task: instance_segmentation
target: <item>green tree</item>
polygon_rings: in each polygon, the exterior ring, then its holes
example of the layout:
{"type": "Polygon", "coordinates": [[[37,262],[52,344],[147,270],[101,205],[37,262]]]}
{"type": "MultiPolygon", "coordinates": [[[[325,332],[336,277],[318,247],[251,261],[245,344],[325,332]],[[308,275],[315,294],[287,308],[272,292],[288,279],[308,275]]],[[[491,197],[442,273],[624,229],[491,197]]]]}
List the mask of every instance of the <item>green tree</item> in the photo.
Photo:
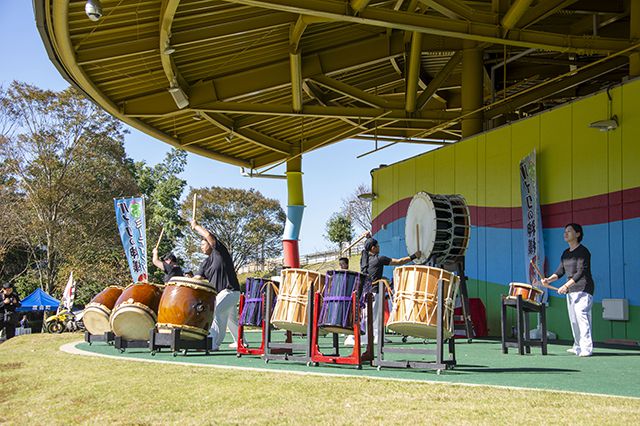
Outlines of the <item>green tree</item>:
{"type": "Polygon", "coordinates": [[[360,198],[359,195],[372,192],[371,191],[370,187],[364,184],[360,184],[348,197],[342,200],[342,206],[341,213],[351,219],[353,225],[357,228],[359,232],[367,231],[371,230],[371,224],[372,220],[371,215],[371,200],[360,198]]]}
{"type": "Polygon", "coordinates": [[[114,219],[113,198],[139,192],[133,177],[133,163],[126,157],[123,145],[124,131],[122,124],[71,88],[58,92],[43,90],[27,84],[14,82],[2,94],[4,105],[1,119],[3,134],[0,140],[0,159],[5,165],[9,177],[15,181],[16,192],[22,195],[17,207],[20,214],[20,236],[29,249],[31,270],[36,272],[41,288],[50,293],[64,285],[67,271],[73,269],[80,285],[88,285],[98,289],[115,282],[123,283],[128,281],[126,263],[122,255],[116,256],[121,250],[114,219]]]}
{"type": "Polygon", "coordinates": [[[353,229],[350,217],[340,213],[334,213],[326,224],[326,234],[325,236],[330,242],[338,244],[340,250],[342,248],[342,243],[350,241],[353,237],[353,229]]]}
{"type": "MultiPolygon", "coordinates": [[[[180,217],[180,199],[187,182],[177,176],[185,170],[187,162],[187,153],[182,150],[172,149],[165,157],[162,162],[151,167],[144,162],[135,162],[135,177],[139,188],[145,198],[147,233],[147,237],[149,249],[149,259],[151,259],[151,249],[155,246],[162,228],[164,228],[164,234],[158,250],[160,256],[175,249],[183,235],[182,230],[187,223],[180,217]]],[[[162,281],[163,272],[152,265],[149,260],[149,276],[155,281],[162,281]]]]}
{"type": "MultiPolygon", "coordinates": [[[[182,206],[183,216],[190,218],[192,213],[192,199],[194,194],[198,194],[197,220],[200,224],[213,233],[226,245],[237,269],[252,261],[259,261],[280,255],[282,249],[281,244],[281,236],[284,230],[285,214],[278,201],[264,197],[259,191],[217,187],[192,189],[182,206]]],[[[191,265],[196,266],[203,257],[196,255],[200,239],[189,229],[183,245],[183,251],[190,254],[189,258],[191,265]]]]}

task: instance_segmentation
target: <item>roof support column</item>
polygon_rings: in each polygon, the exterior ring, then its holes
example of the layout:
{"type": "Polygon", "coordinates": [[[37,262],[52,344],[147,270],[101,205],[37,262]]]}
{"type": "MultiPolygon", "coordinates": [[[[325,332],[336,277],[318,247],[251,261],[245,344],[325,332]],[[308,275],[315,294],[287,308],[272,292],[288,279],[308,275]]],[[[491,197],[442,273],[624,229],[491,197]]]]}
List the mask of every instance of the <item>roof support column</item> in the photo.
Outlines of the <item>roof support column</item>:
{"type": "MultiPolygon", "coordinates": [[[[462,112],[463,116],[482,107],[483,103],[483,50],[474,47],[474,45],[465,43],[465,48],[463,52],[462,65],[462,112]]],[[[462,119],[462,137],[465,138],[483,131],[483,114],[479,112],[462,119]]]]}
{"type": "Polygon", "coordinates": [[[405,108],[407,112],[414,112],[416,108],[416,104],[418,84],[418,80],[421,66],[422,34],[417,32],[413,32],[412,37],[412,43],[411,47],[408,67],[408,71],[406,79],[406,92],[405,96],[406,104],[405,108]]]}
{"type": "MultiPolygon", "coordinates": [[[[640,38],[640,2],[636,1],[631,1],[629,6],[630,8],[630,39],[636,41],[640,38]]],[[[640,75],[640,53],[634,51],[629,57],[629,71],[630,77],[635,77],[640,75]]]]}
{"type": "Polygon", "coordinates": [[[300,266],[298,243],[303,213],[305,207],[304,204],[301,163],[301,147],[298,145],[294,145],[291,150],[292,156],[287,160],[286,167],[288,197],[287,216],[283,238],[284,267],[299,268],[300,266]]]}

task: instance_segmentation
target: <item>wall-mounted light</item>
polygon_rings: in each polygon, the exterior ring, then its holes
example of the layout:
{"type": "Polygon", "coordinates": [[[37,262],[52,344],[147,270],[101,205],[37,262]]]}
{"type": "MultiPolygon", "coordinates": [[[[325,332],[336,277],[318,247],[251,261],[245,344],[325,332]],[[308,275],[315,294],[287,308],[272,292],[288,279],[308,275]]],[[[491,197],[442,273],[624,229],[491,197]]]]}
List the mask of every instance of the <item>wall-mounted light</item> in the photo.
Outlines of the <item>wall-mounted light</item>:
{"type": "Polygon", "coordinates": [[[168,55],[175,53],[176,49],[172,46],[171,45],[167,45],[164,50],[163,53],[163,54],[168,55]]]}
{"type": "Polygon", "coordinates": [[[362,193],[357,195],[357,196],[359,199],[372,201],[376,199],[378,195],[372,192],[370,193],[362,193]]]}
{"type": "Polygon", "coordinates": [[[179,109],[183,109],[189,105],[189,101],[187,96],[185,92],[178,86],[171,86],[168,90],[172,96],[176,104],[179,109]]]}
{"type": "Polygon", "coordinates": [[[100,0],[87,0],[85,7],[85,12],[88,18],[92,21],[98,21],[102,16],[102,8],[100,0]]]}
{"type": "Polygon", "coordinates": [[[610,119],[606,120],[601,120],[590,123],[589,126],[591,128],[595,128],[601,131],[609,131],[617,129],[619,124],[616,116],[614,114],[610,119]]]}

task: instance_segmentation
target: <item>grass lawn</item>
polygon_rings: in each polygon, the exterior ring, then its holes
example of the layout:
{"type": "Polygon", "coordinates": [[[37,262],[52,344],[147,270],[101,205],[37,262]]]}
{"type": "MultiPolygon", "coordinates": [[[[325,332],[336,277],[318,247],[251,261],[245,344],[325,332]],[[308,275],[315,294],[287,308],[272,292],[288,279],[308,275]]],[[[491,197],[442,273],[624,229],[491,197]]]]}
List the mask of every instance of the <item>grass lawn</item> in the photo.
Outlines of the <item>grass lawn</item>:
{"type": "Polygon", "coordinates": [[[461,386],[444,383],[422,383],[378,380],[362,377],[331,377],[276,374],[181,365],[155,364],[69,354],[59,351],[60,345],[82,339],[80,334],[20,336],[0,345],[0,424],[84,423],[153,424],[163,423],[220,424],[258,423],[263,424],[351,424],[429,422],[478,424],[549,423],[572,424],[640,424],[640,399],[579,395],[571,393],[461,386]]]}

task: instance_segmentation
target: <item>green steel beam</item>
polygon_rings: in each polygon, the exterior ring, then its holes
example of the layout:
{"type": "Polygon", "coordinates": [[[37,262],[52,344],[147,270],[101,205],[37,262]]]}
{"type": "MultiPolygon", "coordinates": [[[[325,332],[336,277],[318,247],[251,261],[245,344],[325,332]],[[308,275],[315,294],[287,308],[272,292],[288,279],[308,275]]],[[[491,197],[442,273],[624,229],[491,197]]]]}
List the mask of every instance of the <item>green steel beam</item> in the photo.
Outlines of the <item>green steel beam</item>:
{"type": "Polygon", "coordinates": [[[502,38],[502,26],[492,24],[472,23],[375,7],[368,8],[354,16],[345,11],[343,1],[324,0],[227,0],[234,3],[282,11],[311,15],[338,21],[375,26],[406,31],[416,31],[422,33],[452,37],[481,42],[510,45],[520,47],[563,52],[572,52],[582,54],[609,53],[622,50],[632,45],[629,40],[597,37],[579,37],[562,34],[527,30],[512,30],[506,37],[502,38]]]}
{"type": "Polygon", "coordinates": [[[529,8],[533,0],[515,0],[502,19],[501,22],[502,27],[507,31],[508,31],[515,27],[520,19],[529,8]]]}
{"type": "Polygon", "coordinates": [[[292,95],[292,106],[294,111],[298,112],[302,110],[303,103],[302,74],[302,59],[300,51],[289,54],[290,62],[290,71],[292,95]]]}
{"type": "Polygon", "coordinates": [[[463,55],[462,51],[457,51],[450,59],[447,63],[429,83],[425,90],[420,95],[417,100],[416,105],[416,110],[422,110],[430,99],[449,77],[453,71],[461,61],[463,55]]]}
{"type": "Polygon", "coordinates": [[[422,33],[417,32],[413,32],[412,41],[409,58],[408,71],[406,79],[406,89],[405,96],[406,102],[405,109],[407,112],[411,112],[415,111],[418,85],[419,74],[422,67],[421,62],[422,33]]]}
{"type": "Polygon", "coordinates": [[[464,19],[471,22],[479,22],[491,24],[497,24],[497,14],[493,13],[476,10],[468,6],[463,2],[455,0],[420,0],[421,2],[448,17],[452,19],[464,19]]]}
{"type": "Polygon", "coordinates": [[[536,5],[528,9],[524,15],[520,19],[518,23],[520,28],[525,28],[536,23],[541,20],[556,13],[564,8],[577,2],[579,0],[539,0],[536,5]]]}
{"type": "Polygon", "coordinates": [[[373,107],[384,108],[399,108],[399,105],[388,101],[381,97],[370,93],[332,78],[324,75],[316,75],[311,77],[311,79],[320,85],[343,95],[359,101],[373,107]]]}

